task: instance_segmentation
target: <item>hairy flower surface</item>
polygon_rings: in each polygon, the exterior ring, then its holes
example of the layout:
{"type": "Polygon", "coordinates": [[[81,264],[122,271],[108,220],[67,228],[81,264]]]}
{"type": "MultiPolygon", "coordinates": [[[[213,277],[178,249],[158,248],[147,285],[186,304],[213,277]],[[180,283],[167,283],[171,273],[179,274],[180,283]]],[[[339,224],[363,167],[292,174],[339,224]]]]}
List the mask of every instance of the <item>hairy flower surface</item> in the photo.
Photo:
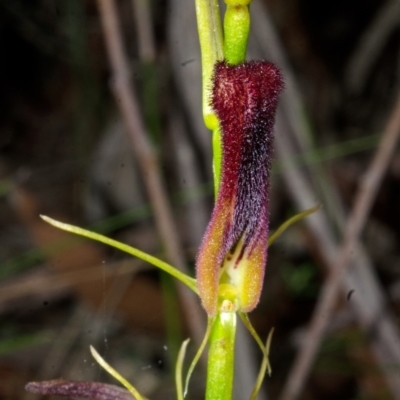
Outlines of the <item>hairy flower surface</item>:
{"type": "Polygon", "coordinates": [[[212,96],[212,106],[219,119],[222,138],[222,167],[220,188],[213,212],[197,257],[197,283],[203,306],[209,315],[214,316],[217,311],[219,302],[229,298],[239,311],[250,312],[258,302],[261,291],[267,255],[268,223],[269,217],[268,205],[269,203],[268,192],[273,141],[273,129],[278,98],[283,86],[281,74],[273,64],[263,61],[253,61],[233,66],[223,62],[217,63],[214,72],[212,96]]]}

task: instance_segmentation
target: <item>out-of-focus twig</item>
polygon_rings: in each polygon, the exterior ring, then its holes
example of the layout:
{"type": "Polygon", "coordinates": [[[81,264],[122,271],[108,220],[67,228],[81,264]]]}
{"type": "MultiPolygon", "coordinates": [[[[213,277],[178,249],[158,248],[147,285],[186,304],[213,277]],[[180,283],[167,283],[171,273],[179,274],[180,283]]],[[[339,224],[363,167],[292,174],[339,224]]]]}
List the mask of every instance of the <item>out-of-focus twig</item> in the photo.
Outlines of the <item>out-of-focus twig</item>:
{"type": "MultiPolygon", "coordinates": [[[[159,170],[156,157],[147,138],[143,122],[140,115],[136,97],[130,81],[129,64],[123,46],[115,4],[113,0],[98,0],[105,41],[112,69],[113,90],[124,121],[134,154],[139,163],[151,205],[154,211],[156,224],[166,251],[168,259],[179,269],[185,270],[185,262],[179,244],[178,233],[173,220],[172,214],[159,170]]],[[[179,285],[178,289],[182,300],[191,332],[196,341],[200,341],[203,334],[203,319],[198,303],[188,290],[179,285]]]]}
{"type": "Polygon", "coordinates": [[[380,52],[383,48],[390,35],[400,24],[400,0],[391,0],[383,3],[381,8],[373,20],[365,30],[365,32],[361,38],[360,42],[350,60],[348,64],[346,75],[347,86],[353,91],[358,93],[362,90],[365,82],[380,52]]]}
{"type": "MultiPolygon", "coordinates": [[[[181,110],[175,105],[171,105],[169,111],[169,127],[171,138],[171,142],[173,146],[175,155],[174,163],[177,175],[182,189],[188,190],[194,192],[201,184],[200,174],[196,166],[194,150],[189,141],[187,136],[187,132],[183,115],[181,110]]],[[[188,202],[185,208],[185,216],[184,223],[187,231],[186,240],[192,246],[198,246],[206,229],[210,211],[206,206],[204,198],[195,198],[188,202]]]]}
{"type": "Polygon", "coordinates": [[[357,244],[359,235],[364,227],[381,182],[394,150],[400,131],[400,96],[399,96],[382,137],[381,143],[367,172],[361,182],[346,228],[342,246],[329,276],[322,289],[305,341],[292,369],[285,389],[282,396],[282,400],[294,400],[299,397],[322,340],[328,322],[333,310],[338,294],[342,276],[352,256],[352,251],[357,244]]]}
{"type": "MultiPolygon", "coordinates": [[[[195,1],[179,0],[172,0],[169,15],[168,31],[169,57],[173,73],[175,83],[180,96],[182,105],[185,112],[188,116],[187,120],[193,136],[192,138],[202,158],[203,165],[212,165],[211,136],[211,132],[207,130],[204,124],[202,112],[198,112],[202,109],[202,87],[201,76],[202,76],[199,40],[196,27],[197,25],[195,7],[195,1]]],[[[210,180],[212,175],[211,171],[206,171],[210,180]]]]}
{"type": "MultiPolygon", "coordinates": [[[[311,183],[310,177],[324,167],[320,165],[317,171],[307,168],[298,168],[292,160],[299,152],[311,151],[312,145],[304,111],[302,109],[299,92],[296,88],[295,78],[285,55],[284,49],[270,20],[266,8],[259,2],[255,2],[251,7],[254,33],[250,38],[250,47],[254,58],[267,58],[276,63],[282,69],[286,84],[278,110],[277,123],[276,146],[279,157],[286,167],[282,175],[289,193],[299,211],[306,209],[317,202],[322,202],[325,210],[328,201],[333,220],[328,220],[326,213],[320,212],[306,219],[305,223],[314,241],[312,245],[318,251],[320,259],[326,267],[331,268],[338,253],[335,235],[335,229],[343,236],[346,219],[342,202],[337,190],[330,181],[328,174],[322,173],[322,190],[316,189],[315,180],[311,183]]],[[[384,291],[377,279],[367,252],[360,246],[356,246],[350,268],[345,271],[345,276],[342,282],[342,290],[345,295],[352,289],[355,293],[349,305],[353,311],[360,327],[367,333],[373,328],[375,333],[370,338],[370,345],[394,397],[400,393],[400,377],[396,374],[391,373],[390,366],[400,364],[400,349],[398,345],[400,338],[400,333],[392,312],[388,309],[384,291]],[[376,322],[379,315],[379,323],[376,322]]]]}
{"type": "Polygon", "coordinates": [[[13,301],[25,298],[38,296],[40,299],[43,294],[43,288],[46,288],[45,297],[57,296],[58,292],[62,294],[67,291],[72,289],[76,285],[84,283],[92,283],[93,281],[102,280],[109,277],[123,276],[125,277],[130,274],[149,269],[150,267],[137,260],[132,260],[128,263],[125,261],[114,263],[114,265],[104,270],[102,275],[98,274],[100,266],[96,265],[76,270],[67,271],[54,274],[50,273],[47,269],[36,270],[17,280],[0,284],[0,311],[7,310],[7,304],[13,301]]]}
{"type": "Polygon", "coordinates": [[[153,29],[152,23],[150,5],[150,0],[132,0],[132,4],[134,9],[135,24],[137,28],[138,39],[139,53],[139,57],[142,63],[150,63],[154,62],[156,54],[155,52],[154,37],[152,27],[153,29]]]}

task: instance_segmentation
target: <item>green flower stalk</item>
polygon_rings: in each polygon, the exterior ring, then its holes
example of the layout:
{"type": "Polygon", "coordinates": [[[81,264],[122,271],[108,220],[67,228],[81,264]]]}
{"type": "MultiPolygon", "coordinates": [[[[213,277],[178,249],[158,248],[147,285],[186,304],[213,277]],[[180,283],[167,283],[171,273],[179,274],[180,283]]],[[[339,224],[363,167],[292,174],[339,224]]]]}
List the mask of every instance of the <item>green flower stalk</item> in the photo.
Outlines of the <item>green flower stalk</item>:
{"type": "Polygon", "coordinates": [[[236,330],[236,324],[237,316],[235,312],[230,309],[231,304],[228,300],[225,305],[229,308],[225,311],[223,303],[222,310],[217,316],[211,334],[209,342],[209,354],[207,370],[207,376],[206,399],[221,399],[226,400],[231,399],[233,386],[234,377],[231,371],[234,364],[234,349],[236,330]]]}
{"type": "Polygon", "coordinates": [[[247,45],[249,35],[250,25],[249,3],[250,4],[252,0],[225,0],[226,6],[227,4],[224,20],[224,58],[228,63],[233,65],[245,62],[247,45]]]}

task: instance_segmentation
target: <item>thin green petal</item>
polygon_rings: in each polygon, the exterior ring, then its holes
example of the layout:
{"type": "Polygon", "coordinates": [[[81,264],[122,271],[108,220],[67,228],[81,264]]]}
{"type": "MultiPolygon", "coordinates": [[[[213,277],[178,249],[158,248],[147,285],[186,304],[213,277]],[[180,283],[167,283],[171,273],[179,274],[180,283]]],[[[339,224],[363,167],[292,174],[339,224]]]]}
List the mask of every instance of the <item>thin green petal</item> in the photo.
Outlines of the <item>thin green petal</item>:
{"type": "Polygon", "coordinates": [[[263,354],[263,355],[267,360],[267,368],[269,375],[270,375],[272,371],[269,363],[268,356],[268,352],[262,341],[252,325],[248,317],[248,314],[246,313],[239,312],[239,315],[241,319],[245,326],[253,337],[259,346],[263,354]]]}
{"type": "Polygon", "coordinates": [[[145,397],[141,396],[141,395],[133,385],[132,385],[121,375],[103,359],[93,346],[90,346],[90,350],[93,357],[96,361],[101,367],[118,381],[133,395],[135,399],[140,400],[147,400],[145,397]]]}
{"type": "Polygon", "coordinates": [[[208,318],[207,325],[206,333],[205,334],[202,342],[190,366],[186,377],[185,384],[184,396],[186,396],[188,392],[188,388],[191,376],[195,367],[197,364],[208,342],[208,340],[210,336],[211,331],[215,321],[215,317],[213,318],[208,318]]]}
{"type": "Polygon", "coordinates": [[[82,228],[58,221],[46,216],[41,215],[40,217],[48,223],[62,230],[66,231],[109,245],[143,260],[168,273],[185,284],[196,293],[198,293],[196,284],[196,280],[183,273],[169,264],[155,257],[130,246],[102,235],[82,228]]]}
{"type": "Polygon", "coordinates": [[[268,359],[270,347],[274,330],[274,328],[272,328],[268,336],[265,347],[266,349],[266,355],[263,356],[263,358],[258,376],[252,392],[250,398],[250,400],[256,400],[257,397],[259,392],[267,370],[268,367],[269,369],[269,361],[268,359]]]}
{"type": "Polygon", "coordinates": [[[309,209],[299,213],[290,218],[282,224],[279,227],[269,238],[268,241],[268,247],[271,246],[274,241],[287,229],[292,225],[297,222],[314,213],[321,209],[322,206],[323,205],[319,204],[309,209]]]}
{"type": "Polygon", "coordinates": [[[188,339],[183,342],[178,354],[177,363],[176,362],[175,376],[177,395],[177,399],[179,400],[183,400],[184,398],[183,387],[182,382],[182,378],[183,364],[186,353],[187,346],[190,340],[191,339],[188,339]]]}

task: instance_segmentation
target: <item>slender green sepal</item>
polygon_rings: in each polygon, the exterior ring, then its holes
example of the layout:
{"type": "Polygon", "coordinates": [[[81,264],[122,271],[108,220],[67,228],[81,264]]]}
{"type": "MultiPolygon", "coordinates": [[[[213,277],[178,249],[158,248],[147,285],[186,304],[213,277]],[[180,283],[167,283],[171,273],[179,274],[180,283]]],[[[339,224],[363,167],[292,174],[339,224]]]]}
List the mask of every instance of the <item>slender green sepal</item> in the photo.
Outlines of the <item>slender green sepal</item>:
{"type": "Polygon", "coordinates": [[[272,244],[282,233],[292,225],[297,222],[300,221],[306,217],[318,211],[322,206],[323,205],[319,204],[309,209],[299,213],[290,218],[281,225],[279,227],[269,238],[268,241],[268,247],[272,245],[272,244]]]}
{"type": "Polygon", "coordinates": [[[185,384],[184,397],[186,396],[188,392],[188,388],[191,376],[208,342],[209,337],[215,321],[215,318],[208,318],[207,325],[206,333],[205,334],[202,342],[190,366],[185,380],[185,384]]]}
{"type": "Polygon", "coordinates": [[[103,359],[93,346],[90,346],[90,350],[93,357],[99,365],[119,382],[132,394],[135,399],[140,400],[148,400],[144,397],[121,375],[103,359]]]}
{"type": "Polygon", "coordinates": [[[232,396],[234,369],[234,350],[236,327],[236,312],[227,311],[229,312],[222,311],[217,314],[210,337],[208,360],[206,395],[206,400],[231,400],[232,396]]]}
{"type": "Polygon", "coordinates": [[[201,52],[202,74],[202,91],[203,113],[204,120],[206,127],[213,131],[218,125],[218,121],[210,103],[210,95],[212,87],[212,80],[215,63],[223,59],[223,39],[218,0],[196,0],[196,13],[201,52]]]}
{"type": "Polygon", "coordinates": [[[265,374],[269,365],[269,361],[268,359],[270,347],[274,330],[274,328],[272,328],[268,336],[265,347],[266,347],[266,357],[264,354],[263,358],[258,376],[252,392],[250,398],[250,400],[256,400],[257,397],[261,387],[263,381],[265,377],[265,374]]]}
{"type": "Polygon", "coordinates": [[[177,362],[176,363],[175,376],[177,395],[177,399],[179,400],[183,400],[184,398],[182,380],[183,364],[186,353],[187,346],[190,340],[191,339],[186,339],[182,344],[178,354],[177,362]]]}
{"type": "Polygon", "coordinates": [[[267,350],[259,336],[254,328],[251,323],[248,317],[248,314],[246,313],[239,312],[239,315],[241,319],[245,326],[253,337],[257,343],[263,355],[267,360],[267,366],[268,374],[270,375],[272,371],[269,363],[267,350]]]}
{"type": "Polygon", "coordinates": [[[241,63],[245,61],[250,27],[250,23],[249,4],[252,0],[226,0],[227,6],[224,21],[224,55],[225,59],[228,63],[233,65],[241,63]]]}
{"type": "Polygon", "coordinates": [[[196,284],[196,280],[183,273],[169,264],[155,257],[130,246],[102,235],[82,228],[58,221],[46,216],[40,215],[41,218],[48,223],[62,230],[69,232],[106,244],[143,260],[166,272],[188,286],[192,290],[196,293],[198,293],[196,284]]]}

